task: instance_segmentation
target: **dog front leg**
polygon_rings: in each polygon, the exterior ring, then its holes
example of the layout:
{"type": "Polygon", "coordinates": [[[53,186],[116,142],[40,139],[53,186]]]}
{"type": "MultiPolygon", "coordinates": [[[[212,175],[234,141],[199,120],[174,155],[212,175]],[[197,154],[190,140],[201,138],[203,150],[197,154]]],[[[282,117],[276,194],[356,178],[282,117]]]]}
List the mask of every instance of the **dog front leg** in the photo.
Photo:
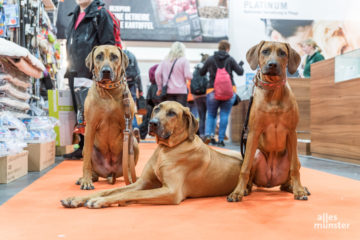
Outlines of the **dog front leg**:
{"type": "MultiPolygon", "coordinates": [[[[92,170],[93,172],[91,158],[93,149],[95,136],[96,128],[96,124],[88,124],[88,125],[85,130],[85,140],[83,152],[83,176],[78,180],[76,184],[81,185],[80,189],[85,190],[90,190],[94,189],[94,186],[92,180],[92,170]]],[[[93,121],[88,121],[93,123],[95,122],[93,121]]]]}
{"type": "Polygon", "coordinates": [[[308,200],[307,195],[311,195],[310,194],[307,189],[302,186],[300,179],[300,162],[298,158],[297,149],[297,136],[295,131],[292,131],[288,136],[287,148],[289,152],[290,164],[290,185],[294,195],[295,200],[308,200]]]}
{"type": "Polygon", "coordinates": [[[251,168],[252,168],[254,156],[257,148],[258,148],[258,144],[259,138],[261,131],[253,132],[255,131],[250,131],[248,137],[246,148],[245,157],[240,171],[238,183],[236,187],[233,191],[226,199],[230,202],[236,202],[241,201],[244,195],[248,195],[248,191],[247,187],[249,179],[250,173],[251,168]]]}
{"type": "Polygon", "coordinates": [[[149,184],[141,178],[140,178],[134,183],[130,184],[123,187],[116,188],[105,190],[100,191],[95,193],[84,196],[74,197],[69,197],[60,201],[63,206],[69,208],[74,208],[83,206],[88,200],[103,197],[109,196],[113,194],[117,194],[125,192],[130,191],[145,189],[149,184]]]}
{"type": "Polygon", "coordinates": [[[164,186],[160,188],[151,189],[147,190],[129,191],[124,193],[114,194],[107,197],[92,198],[87,202],[85,206],[89,208],[96,208],[109,207],[115,204],[122,206],[132,203],[147,204],[179,204],[184,198],[180,192],[182,191],[177,191],[170,187],[164,186]]]}

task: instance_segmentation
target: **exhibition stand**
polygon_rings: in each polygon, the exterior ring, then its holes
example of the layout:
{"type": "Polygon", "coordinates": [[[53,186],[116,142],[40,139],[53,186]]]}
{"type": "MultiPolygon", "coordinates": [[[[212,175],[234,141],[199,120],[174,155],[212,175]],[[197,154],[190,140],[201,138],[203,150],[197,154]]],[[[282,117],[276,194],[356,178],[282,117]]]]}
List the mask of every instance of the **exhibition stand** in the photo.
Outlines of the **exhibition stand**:
{"type": "Polygon", "coordinates": [[[313,156],[332,159],[341,160],[349,162],[360,163],[360,114],[359,108],[360,102],[360,65],[359,63],[360,49],[349,53],[322,61],[311,65],[311,152],[313,156]]]}

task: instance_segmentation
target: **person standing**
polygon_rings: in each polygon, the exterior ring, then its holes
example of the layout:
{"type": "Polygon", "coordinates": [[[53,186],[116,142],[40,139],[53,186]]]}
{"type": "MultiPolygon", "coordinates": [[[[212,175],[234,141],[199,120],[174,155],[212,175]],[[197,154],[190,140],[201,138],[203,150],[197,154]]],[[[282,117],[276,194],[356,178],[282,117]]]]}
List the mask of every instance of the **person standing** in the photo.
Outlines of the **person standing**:
{"type": "Polygon", "coordinates": [[[190,69],[190,65],[188,61],[185,56],[185,44],[178,42],[174,42],[171,47],[170,51],[166,58],[160,63],[156,71],[155,76],[156,82],[158,87],[157,96],[162,95],[163,86],[167,85],[167,91],[163,100],[176,101],[180,103],[184,106],[187,106],[187,80],[191,80],[192,76],[190,69]]]}
{"type": "Polygon", "coordinates": [[[321,61],[325,59],[323,55],[321,54],[321,50],[316,43],[316,42],[311,39],[306,39],[302,44],[303,50],[306,55],[307,53],[307,56],[305,62],[303,74],[304,77],[309,78],[311,74],[310,69],[311,64],[312,64],[316,62],[321,61]]]}
{"type": "Polygon", "coordinates": [[[241,60],[239,64],[229,55],[230,47],[230,43],[225,40],[221,40],[218,45],[218,51],[215,52],[213,56],[209,57],[204,64],[204,65],[199,71],[202,76],[209,72],[209,82],[207,90],[207,97],[206,101],[207,113],[205,129],[206,141],[204,142],[215,144],[222,147],[225,146],[224,140],[229,117],[231,110],[236,98],[235,94],[228,100],[219,100],[215,99],[215,93],[214,84],[218,69],[222,69],[224,68],[229,75],[234,92],[236,91],[236,87],[233,78],[233,71],[239,75],[243,75],[244,71],[242,67],[244,63],[241,60]],[[219,138],[217,143],[214,138],[216,126],[216,121],[218,110],[220,107],[220,115],[219,138]]]}
{"type": "MultiPolygon", "coordinates": [[[[99,0],[76,0],[77,5],[74,10],[69,15],[72,19],[66,32],[67,39],[66,48],[68,64],[67,70],[65,77],[69,79],[69,85],[71,92],[75,112],[77,115],[78,128],[84,128],[85,123],[83,118],[84,102],[88,88],[80,88],[75,94],[75,87],[78,82],[88,82],[88,85],[91,85],[92,74],[92,70],[87,68],[85,64],[85,60],[88,55],[95,46],[107,44],[114,45],[115,43],[115,38],[113,32],[113,20],[104,7],[105,4],[99,0]]],[[[82,159],[82,151],[84,144],[84,137],[81,133],[80,135],[79,149],[78,149],[72,153],[63,155],[64,158],[71,159],[82,159]]]]}
{"type": "MultiPolygon", "coordinates": [[[[126,73],[125,73],[128,86],[131,93],[133,99],[136,104],[138,97],[143,95],[143,91],[141,79],[140,71],[137,60],[134,54],[128,50],[126,49],[125,48],[124,52],[127,56],[129,61],[128,66],[126,69],[126,73]]],[[[138,128],[138,126],[136,116],[134,116],[132,124],[133,128],[138,128]]]]}
{"type": "Polygon", "coordinates": [[[205,132],[206,114],[207,110],[206,103],[207,96],[206,98],[206,92],[209,80],[207,74],[205,76],[201,76],[199,71],[203,66],[206,60],[208,59],[209,55],[207,54],[201,54],[202,58],[201,57],[201,62],[195,66],[193,73],[193,77],[191,81],[191,91],[193,94],[195,104],[198,112],[199,118],[199,134],[201,138],[201,139],[205,140],[205,132]]]}

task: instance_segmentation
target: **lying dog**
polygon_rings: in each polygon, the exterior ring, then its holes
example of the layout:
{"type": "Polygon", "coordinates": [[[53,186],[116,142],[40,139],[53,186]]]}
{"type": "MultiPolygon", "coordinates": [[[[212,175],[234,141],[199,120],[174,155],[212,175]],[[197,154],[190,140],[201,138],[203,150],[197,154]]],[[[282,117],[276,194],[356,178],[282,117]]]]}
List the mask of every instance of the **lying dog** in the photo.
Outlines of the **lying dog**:
{"type": "MultiPolygon", "coordinates": [[[[110,45],[102,45],[93,49],[86,59],[86,66],[93,71],[95,81],[88,93],[85,103],[85,118],[86,122],[85,139],[85,143],[83,151],[83,176],[77,182],[84,190],[94,189],[93,182],[98,180],[99,177],[107,178],[110,183],[114,183],[117,177],[123,176],[122,162],[123,142],[125,123],[125,109],[123,100],[125,91],[129,92],[127,85],[123,80],[128,61],[127,57],[120,48],[110,45]]],[[[129,95],[131,117],[130,124],[131,124],[135,109],[135,103],[129,95]]],[[[138,147],[136,139],[134,142],[135,164],[138,159],[138,147]]]]}
{"type": "Polygon", "coordinates": [[[242,166],[238,184],[234,191],[228,197],[228,201],[241,201],[243,196],[248,195],[251,191],[253,184],[263,187],[272,187],[281,185],[281,190],[291,192],[294,194],[295,199],[306,200],[310,193],[301,185],[299,172],[300,164],[297,154],[297,139],[296,128],[299,117],[297,102],[286,80],[287,68],[290,73],[295,73],[300,62],[300,55],[286,43],[270,42],[262,42],[248,50],[246,57],[253,71],[259,66],[259,71],[255,78],[256,89],[254,93],[253,104],[251,108],[249,122],[249,130],[244,161],[242,166]]]}
{"type": "Polygon", "coordinates": [[[189,109],[176,102],[170,101],[166,101],[156,106],[153,111],[149,126],[149,130],[150,134],[155,135],[158,146],[153,154],[145,166],[141,176],[135,183],[122,187],[103,191],[82,197],[71,197],[61,201],[62,205],[66,207],[79,207],[85,205],[89,208],[94,208],[107,207],[114,204],[121,205],[132,203],[161,204],[178,204],[188,197],[205,197],[227,195],[235,188],[240,171],[241,161],[241,154],[234,152],[221,152],[213,149],[204,144],[196,134],[198,127],[198,122],[190,112],[189,109]]]}

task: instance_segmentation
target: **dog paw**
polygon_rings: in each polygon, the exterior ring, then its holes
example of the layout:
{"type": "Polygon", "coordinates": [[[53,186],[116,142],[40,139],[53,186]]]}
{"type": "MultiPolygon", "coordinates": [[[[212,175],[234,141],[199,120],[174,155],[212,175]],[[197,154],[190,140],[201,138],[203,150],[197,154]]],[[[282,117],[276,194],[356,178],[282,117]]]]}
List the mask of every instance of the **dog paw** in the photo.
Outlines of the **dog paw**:
{"type": "Polygon", "coordinates": [[[95,209],[103,208],[108,207],[111,205],[106,202],[104,198],[100,197],[98,198],[94,198],[87,201],[84,206],[88,208],[95,209]]]}
{"type": "Polygon", "coordinates": [[[302,188],[298,190],[294,190],[294,199],[299,200],[308,200],[308,195],[310,195],[310,193],[306,187],[304,188],[302,188]]]}
{"type": "Polygon", "coordinates": [[[242,196],[243,198],[244,194],[240,194],[240,192],[232,192],[231,194],[227,196],[227,201],[230,202],[237,202],[242,201],[242,196]]]}
{"type": "Polygon", "coordinates": [[[75,183],[78,185],[80,185],[80,189],[83,190],[91,190],[95,189],[95,188],[91,179],[83,178],[79,178],[79,180],[75,183]]]}
{"type": "Polygon", "coordinates": [[[81,198],[74,197],[70,197],[63,200],[60,200],[60,201],[62,205],[63,206],[67,208],[75,208],[83,206],[86,201],[87,200],[85,200],[81,198]]]}

